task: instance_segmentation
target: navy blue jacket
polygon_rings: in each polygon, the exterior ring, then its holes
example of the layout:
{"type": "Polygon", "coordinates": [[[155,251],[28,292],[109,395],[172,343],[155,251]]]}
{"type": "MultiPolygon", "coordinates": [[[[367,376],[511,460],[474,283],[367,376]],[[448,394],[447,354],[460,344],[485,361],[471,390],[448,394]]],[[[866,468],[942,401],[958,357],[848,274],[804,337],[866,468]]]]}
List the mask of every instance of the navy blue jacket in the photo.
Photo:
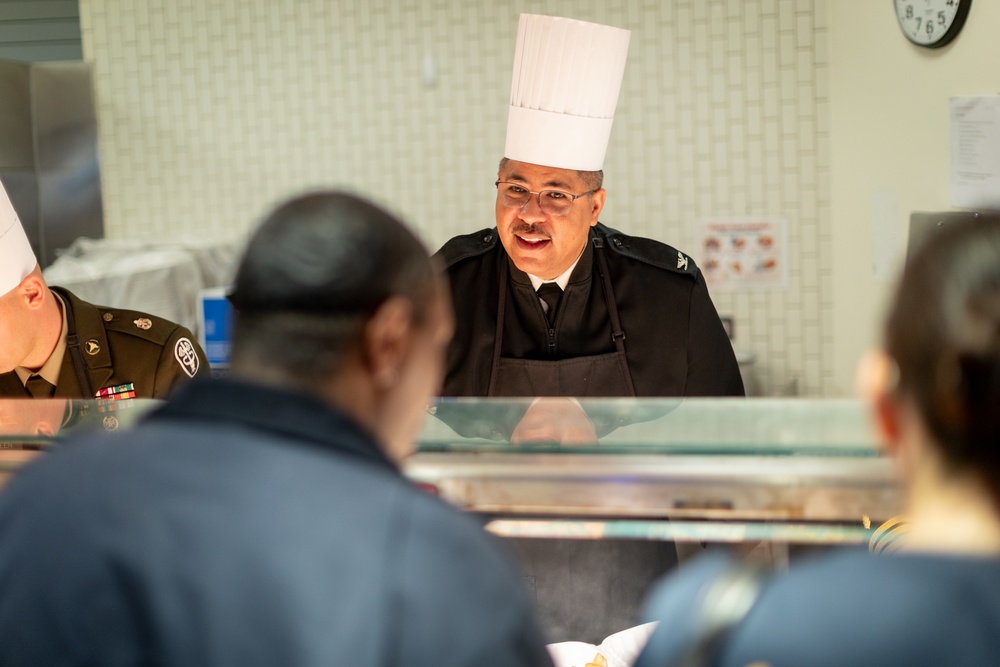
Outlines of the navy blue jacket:
{"type": "MultiPolygon", "coordinates": [[[[788,572],[765,583],[752,609],[727,635],[711,664],[720,667],[740,667],[760,663],[775,667],[995,667],[1000,661],[1000,558],[897,553],[877,556],[853,549],[793,564],[788,572]]],[[[684,650],[689,639],[698,633],[700,595],[726,565],[709,557],[682,570],[662,583],[651,596],[645,619],[661,622],[635,667],[668,667],[684,650]]]]}
{"type": "Polygon", "coordinates": [[[550,664],[521,577],[475,520],[409,483],[358,425],[314,398],[222,380],[190,383],[176,398],[132,430],[73,439],[20,472],[0,493],[0,666],[143,665],[193,666],[540,665],[550,664]]]}

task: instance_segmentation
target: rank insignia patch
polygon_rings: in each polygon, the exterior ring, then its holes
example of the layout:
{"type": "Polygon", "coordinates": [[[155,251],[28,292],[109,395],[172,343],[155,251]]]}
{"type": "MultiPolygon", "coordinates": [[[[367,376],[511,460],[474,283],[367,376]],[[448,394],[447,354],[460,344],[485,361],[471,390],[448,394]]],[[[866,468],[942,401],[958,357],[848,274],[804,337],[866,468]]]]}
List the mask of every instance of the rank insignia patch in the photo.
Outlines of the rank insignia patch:
{"type": "Polygon", "coordinates": [[[200,360],[191,341],[184,336],[176,342],[174,351],[175,357],[182,368],[188,376],[193,378],[198,371],[200,364],[200,360]]]}
{"type": "Polygon", "coordinates": [[[152,321],[148,318],[139,318],[133,321],[136,327],[142,330],[149,330],[152,326],[152,321]]]}

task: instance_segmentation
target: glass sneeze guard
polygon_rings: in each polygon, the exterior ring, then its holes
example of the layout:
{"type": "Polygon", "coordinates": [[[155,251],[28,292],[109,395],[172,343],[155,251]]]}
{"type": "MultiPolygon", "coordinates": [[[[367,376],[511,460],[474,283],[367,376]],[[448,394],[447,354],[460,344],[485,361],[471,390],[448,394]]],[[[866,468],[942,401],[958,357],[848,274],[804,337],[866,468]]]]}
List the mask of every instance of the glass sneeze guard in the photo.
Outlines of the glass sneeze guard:
{"type": "Polygon", "coordinates": [[[890,460],[882,456],[874,440],[868,415],[861,401],[844,399],[475,399],[441,399],[429,408],[430,415],[407,467],[408,474],[457,505],[490,517],[489,528],[500,535],[523,537],[666,539],[682,541],[770,541],[820,543],[865,542],[879,523],[896,515],[900,503],[890,460]]]}
{"type": "Polygon", "coordinates": [[[427,411],[434,417],[427,420],[416,444],[420,452],[465,452],[486,451],[585,452],[726,455],[786,455],[879,457],[864,407],[859,401],[847,399],[691,399],[622,398],[590,399],[499,399],[461,398],[437,400],[427,411]],[[511,436],[536,412],[543,413],[535,419],[552,427],[545,431],[536,430],[531,440],[511,443],[511,436]],[[593,426],[595,437],[575,440],[565,434],[580,432],[575,427],[588,420],[593,426]]]}
{"type": "MultiPolygon", "coordinates": [[[[512,536],[737,541],[755,539],[828,543],[863,541],[880,522],[895,515],[900,502],[890,463],[873,442],[868,416],[860,401],[817,399],[611,399],[440,399],[428,408],[429,415],[404,470],[413,480],[461,508],[484,515],[495,533],[512,536]]],[[[153,400],[114,401],[0,400],[0,484],[19,467],[71,433],[88,429],[124,430],[160,402],[153,400]]]]}

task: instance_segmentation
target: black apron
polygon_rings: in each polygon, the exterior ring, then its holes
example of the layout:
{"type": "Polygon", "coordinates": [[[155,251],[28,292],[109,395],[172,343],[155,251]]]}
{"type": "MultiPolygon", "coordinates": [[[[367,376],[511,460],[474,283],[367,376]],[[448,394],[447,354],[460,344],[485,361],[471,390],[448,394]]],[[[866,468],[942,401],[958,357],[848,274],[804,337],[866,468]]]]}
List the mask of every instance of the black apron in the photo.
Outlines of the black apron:
{"type": "MultiPolygon", "coordinates": [[[[639,540],[598,540],[508,538],[504,541],[514,552],[526,576],[549,641],[584,641],[600,644],[604,637],[634,624],[646,593],[660,577],[678,562],[674,543],[639,540]]],[[[499,300],[494,350],[488,396],[515,396],[632,397],[636,395],[627,363],[622,328],[601,237],[591,237],[611,323],[610,333],[615,344],[616,352],[550,361],[501,357],[509,259],[501,262],[499,300]]],[[[548,333],[551,341],[555,333],[550,325],[548,333]]]]}
{"type": "MultiPolygon", "coordinates": [[[[616,352],[559,360],[533,360],[501,357],[508,277],[508,261],[501,261],[496,332],[488,396],[511,397],[515,396],[634,397],[635,392],[628,366],[624,346],[625,334],[622,329],[605,256],[603,238],[593,236],[592,240],[611,323],[611,335],[616,348],[616,352]]],[[[548,332],[551,340],[555,333],[551,325],[548,332]]]]}

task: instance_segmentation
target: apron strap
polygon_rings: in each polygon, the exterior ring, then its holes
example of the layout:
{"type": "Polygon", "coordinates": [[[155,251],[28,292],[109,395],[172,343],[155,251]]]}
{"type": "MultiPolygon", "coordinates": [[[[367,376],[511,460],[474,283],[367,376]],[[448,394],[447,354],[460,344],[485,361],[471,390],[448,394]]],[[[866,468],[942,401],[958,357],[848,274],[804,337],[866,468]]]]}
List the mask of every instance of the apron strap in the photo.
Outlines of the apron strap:
{"type": "MultiPolygon", "coordinates": [[[[618,361],[627,392],[627,396],[632,397],[636,396],[633,382],[628,368],[624,345],[625,333],[622,329],[605,256],[603,239],[595,236],[592,240],[598,262],[598,268],[602,281],[606,303],[612,324],[612,338],[616,348],[618,361]]],[[[492,362],[487,396],[495,396],[501,355],[508,276],[508,257],[503,257],[500,263],[499,281],[498,309],[492,362]]]]}
{"type": "Polygon", "coordinates": [[[85,398],[93,398],[94,394],[87,371],[87,367],[80,348],[79,339],[76,332],[75,319],[72,306],[68,298],[59,298],[66,312],[68,330],[66,340],[67,350],[71,356],[81,390],[85,398]]]}
{"type": "Polygon", "coordinates": [[[604,251],[604,242],[603,238],[595,236],[592,240],[595,249],[594,253],[597,259],[598,269],[602,282],[605,298],[612,325],[612,338],[617,350],[618,359],[628,392],[628,396],[632,397],[636,396],[630,372],[628,368],[624,345],[625,333],[621,326],[619,315],[604,251]]]}
{"type": "Polygon", "coordinates": [[[487,392],[487,396],[495,396],[499,364],[502,348],[502,338],[504,322],[508,272],[508,259],[505,255],[501,257],[499,273],[499,284],[498,307],[493,356],[491,366],[490,378],[487,392]]]}

